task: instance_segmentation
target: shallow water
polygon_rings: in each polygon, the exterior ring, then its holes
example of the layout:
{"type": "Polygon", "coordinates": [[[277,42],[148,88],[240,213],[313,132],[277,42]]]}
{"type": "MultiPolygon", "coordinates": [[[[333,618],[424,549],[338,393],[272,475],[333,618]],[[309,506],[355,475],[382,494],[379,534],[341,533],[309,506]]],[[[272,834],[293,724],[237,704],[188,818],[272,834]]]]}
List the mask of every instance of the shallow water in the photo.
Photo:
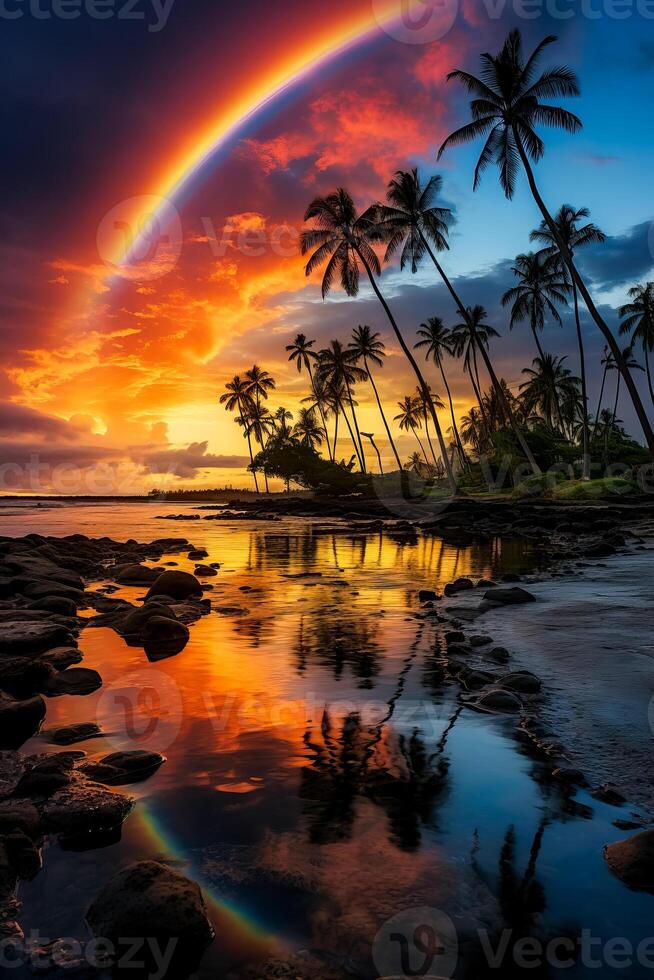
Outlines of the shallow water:
{"type": "MultiPolygon", "coordinates": [[[[539,559],[515,541],[457,550],[432,537],[400,542],[378,534],[312,535],[310,522],[169,522],[155,519],[172,508],[161,505],[101,505],[1,514],[0,534],[107,534],[118,540],[184,535],[222,565],[209,596],[215,605],[240,608],[236,614],[213,613],[191,627],[191,640],[181,655],[155,664],[108,629],[86,629],[79,640],[86,664],[100,670],[104,688],[88,697],[50,699],[45,730],[73,721],[100,721],[110,737],[82,744],[92,758],[123,747],[163,751],[168,761],[149,781],[125,789],[138,799],[119,840],[79,854],[50,845],[39,877],[21,888],[24,930],[38,929],[42,937],[85,937],[84,909],[119,864],[150,856],[171,861],[202,883],[217,934],[198,971],[200,978],[235,976],[262,957],[310,948],[345,976],[453,974],[452,947],[426,951],[417,927],[453,920],[460,945],[456,977],[523,976],[510,950],[519,937],[570,937],[588,929],[593,944],[573,966],[542,965],[528,970],[533,977],[643,977],[651,971],[643,956],[606,950],[605,943],[621,938],[634,946],[654,932],[654,897],[630,892],[607,872],[601,845],[624,836],[611,822],[627,813],[599,803],[580,790],[576,798],[593,812],[579,814],[514,738],[515,722],[462,710],[457,687],[444,679],[439,664],[443,626],[419,612],[416,590],[441,587],[460,574],[480,577],[535,568],[539,559]],[[479,953],[483,942],[496,947],[508,927],[508,949],[500,969],[488,969],[479,953]],[[399,935],[407,940],[411,970],[403,970],[399,935]],[[398,924],[381,928],[402,911],[398,924]]],[[[44,733],[24,748],[42,752],[48,745],[44,733]]],[[[145,590],[125,587],[117,595],[136,600],[145,590]]],[[[165,557],[192,571],[184,555],[165,557]]],[[[177,513],[194,508],[174,504],[177,513]]]]}

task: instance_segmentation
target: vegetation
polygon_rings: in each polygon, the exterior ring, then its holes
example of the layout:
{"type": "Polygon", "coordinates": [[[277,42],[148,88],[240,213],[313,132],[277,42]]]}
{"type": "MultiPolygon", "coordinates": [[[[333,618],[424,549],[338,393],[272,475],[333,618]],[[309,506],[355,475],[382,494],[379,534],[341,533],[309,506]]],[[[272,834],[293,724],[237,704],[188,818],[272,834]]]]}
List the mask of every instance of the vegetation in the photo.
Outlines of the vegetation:
{"type": "Polygon", "coordinates": [[[481,137],[484,142],[474,173],[474,189],[489,166],[495,165],[506,197],[511,200],[521,168],[543,219],[529,237],[541,250],[517,255],[512,269],[517,281],[501,298],[510,315],[509,330],[526,325],[533,337],[536,355],[514,390],[495,370],[492,343],[499,335],[481,305],[466,306],[439,258],[448,249],[452,212],[439,203],[442,181],[437,174],[423,180],[417,169],[396,172],[389,182],[385,202],[374,202],[360,214],[349,192],[342,187],[309,203],[301,244],[307,277],[320,268],[323,300],[337,283],[351,298],[358,294],[361,274],[368,282],[418,383],[415,390],[402,398],[392,419],[374,378],[383,367],[387,351],[379,333],[367,325],[357,325],[348,340],[332,339],[324,349],[315,350],[316,341],[301,333],[286,348],[289,360],[308,376],[309,390],[296,420],[285,408],[271,413],[266,404],[275,387],[275,380],[257,364],[228,383],[220,401],[244,430],[256,490],[260,473],[267,491],[269,474],[303,485],[349,492],[366,484],[371,448],[381,474],[384,468],[374,432],[361,432],[357,399],[369,384],[396,466],[448,486],[451,491],[497,481],[499,474],[533,474],[532,482],[519,481],[522,494],[546,485],[539,482],[543,469],[562,465],[569,477],[589,482],[593,466],[620,462],[637,468],[654,454],[654,435],[633,375],[643,368],[634,351],[642,351],[652,405],[654,398],[649,355],[654,349],[654,283],[635,284],[620,312],[620,333],[629,335],[629,345],[623,349],[598,310],[574,260],[578,250],[606,239],[585,208],[564,204],[550,213],[539,191],[533,167],[546,149],[536,128],[547,125],[575,134],[583,124],[572,112],[543,100],[579,95],[575,71],[565,66],[540,70],[540,60],[555,37],[546,37],[529,56],[524,55],[519,31],[511,31],[497,55],[483,54],[480,77],[458,69],[449,74],[471,94],[471,120],[447,137],[438,153],[481,137]],[[382,266],[399,256],[399,267],[416,273],[426,260],[444,285],[452,303],[452,326],[436,315],[413,327],[415,340],[406,335],[379,284],[382,266]],[[586,357],[581,326],[582,305],[605,338],[601,390],[594,417],[589,412],[586,357]],[[542,336],[547,324],[563,325],[562,311],[571,305],[579,354],[578,373],[563,355],[544,350],[542,336]],[[629,393],[651,455],[626,435],[617,416],[621,391],[629,393]],[[474,405],[457,419],[450,384],[452,362],[458,362],[469,382],[474,405]],[[416,438],[417,450],[403,465],[395,439],[402,430],[416,438]],[[422,351],[446,402],[433,390],[413,351],[422,351]],[[339,463],[339,430],[350,446],[339,463]],[[448,421],[442,424],[437,410],[446,409],[448,421]]]}

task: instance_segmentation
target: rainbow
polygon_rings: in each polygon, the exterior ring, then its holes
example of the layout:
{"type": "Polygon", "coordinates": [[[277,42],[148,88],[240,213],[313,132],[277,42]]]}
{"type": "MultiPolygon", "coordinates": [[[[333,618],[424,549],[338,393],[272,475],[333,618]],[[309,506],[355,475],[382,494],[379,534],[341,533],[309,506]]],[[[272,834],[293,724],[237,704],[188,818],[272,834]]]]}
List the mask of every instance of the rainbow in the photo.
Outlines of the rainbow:
{"type": "MultiPolygon", "coordinates": [[[[242,95],[232,107],[210,123],[208,127],[163,175],[150,197],[161,200],[161,210],[182,199],[209,160],[252,120],[291,89],[331,62],[374,37],[378,31],[398,21],[398,0],[377,0],[374,12],[372,2],[366,14],[362,14],[333,30],[325,37],[309,45],[300,53],[262,79],[258,79],[256,88],[242,95]]],[[[119,269],[127,262],[139,243],[137,234],[111,257],[111,263],[119,269]]],[[[133,214],[128,222],[131,228],[143,228],[147,223],[143,214],[133,214]]]]}

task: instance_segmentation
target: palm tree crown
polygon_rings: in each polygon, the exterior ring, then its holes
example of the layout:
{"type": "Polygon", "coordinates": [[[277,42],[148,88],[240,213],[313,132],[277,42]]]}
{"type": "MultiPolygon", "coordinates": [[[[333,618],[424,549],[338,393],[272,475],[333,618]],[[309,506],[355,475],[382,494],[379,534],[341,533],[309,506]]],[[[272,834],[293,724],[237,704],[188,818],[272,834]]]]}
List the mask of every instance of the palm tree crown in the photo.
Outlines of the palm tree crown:
{"type": "Polygon", "coordinates": [[[410,262],[412,273],[416,272],[420,261],[427,252],[429,243],[439,251],[448,249],[447,237],[451,215],[450,209],[436,206],[435,202],[442,185],[442,177],[433,174],[423,186],[416,167],[409,171],[397,171],[389,183],[387,191],[387,204],[375,204],[366,214],[377,224],[373,235],[386,243],[385,262],[392,258],[403,241],[404,243],[400,258],[401,270],[410,262]]]}
{"type": "Polygon", "coordinates": [[[348,296],[356,296],[359,288],[359,258],[367,264],[375,275],[379,275],[381,270],[378,258],[370,242],[373,224],[371,215],[358,215],[351,195],[343,188],[339,188],[334,192],[324,197],[316,197],[306,210],[304,221],[314,219],[315,227],[303,231],[301,237],[301,250],[303,255],[314,250],[304,268],[307,278],[317,268],[327,262],[322,281],[322,295],[324,299],[338,276],[342,287],[348,296]]]}
{"type": "Polygon", "coordinates": [[[555,304],[567,305],[566,293],[567,285],[555,256],[549,257],[541,253],[530,253],[518,255],[512,270],[520,283],[505,292],[502,298],[502,306],[511,305],[510,329],[522,321],[528,321],[539,349],[539,356],[543,354],[537,334],[544,329],[546,316],[548,313],[556,323],[561,324],[561,318],[555,304]]]}
{"type": "Polygon", "coordinates": [[[440,147],[439,158],[447,147],[467,143],[479,137],[485,137],[485,143],[475,168],[473,186],[476,190],[483,173],[492,162],[498,166],[501,185],[507,198],[513,197],[520,160],[518,141],[530,159],[536,162],[543,156],[544,146],[534,127],[538,125],[553,126],[574,133],[582,128],[581,120],[568,110],[540,102],[544,98],[580,95],[576,72],[565,66],[551,68],[539,74],[537,70],[542,52],[557,39],[552,34],[542,40],[528,58],[523,55],[521,33],[514,29],[509,33],[498,55],[481,54],[482,67],[481,78],[462,70],[451,71],[447,77],[461,82],[473,98],[470,104],[472,121],[449,135],[440,147]]]}

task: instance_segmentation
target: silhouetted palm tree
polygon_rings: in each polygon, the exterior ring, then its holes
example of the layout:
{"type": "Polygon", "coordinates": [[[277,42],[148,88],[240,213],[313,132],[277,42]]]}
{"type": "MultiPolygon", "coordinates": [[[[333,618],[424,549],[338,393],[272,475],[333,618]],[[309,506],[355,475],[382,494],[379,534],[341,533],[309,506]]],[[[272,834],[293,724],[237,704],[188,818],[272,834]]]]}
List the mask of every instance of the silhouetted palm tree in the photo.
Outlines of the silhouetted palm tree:
{"type": "Polygon", "coordinates": [[[472,446],[478,455],[481,451],[482,441],[483,423],[480,412],[472,406],[466,415],[462,416],[460,421],[461,427],[461,435],[465,442],[472,446]]]}
{"type": "MultiPolygon", "coordinates": [[[[250,400],[249,390],[251,382],[243,380],[239,375],[235,375],[231,382],[227,383],[225,387],[225,392],[221,395],[219,400],[220,404],[224,405],[226,410],[231,412],[238,411],[238,418],[245,419],[246,415],[246,410],[249,404],[250,400]]],[[[253,462],[253,454],[249,428],[245,426],[245,431],[247,439],[249,452],[251,463],[253,462]]],[[[253,472],[256,492],[259,492],[258,482],[256,472],[253,472]]]]}
{"type": "MultiPolygon", "coordinates": [[[[274,428],[274,420],[267,407],[251,399],[245,406],[245,414],[236,420],[243,426],[249,439],[251,433],[255,440],[263,449],[267,443],[267,438],[274,428]]],[[[269,488],[267,474],[264,466],[263,470],[266,493],[269,493],[269,488]]]]}
{"type": "MultiPolygon", "coordinates": [[[[396,337],[422,388],[426,388],[426,382],[414,357],[407,345],[388,304],[380,290],[376,278],[381,272],[379,261],[371,243],[374,232],[374,217],[370,215],[359,216],[349,193],[342,188],[324,197],[316,197],[305,212],[305,220],[315,219],[315,228],[302,232],[301,243],[302,255],[312,251],[305,269],[307,276],[316,268],[326,263],[322,284],[322,294],[325,298],[338,275],[347,295],[353,296],[359,292],[359,263],[363,266],[375,294],[382,306],[392,327],[396,337]]],[[[452,492],[456,493],[457,487],[436,413],[432,407],[433,417],[452,492]]]]}
{"type": "Polygon", "coordinates": [[[400,409],[400,413],[394,417],[394,421],[398,421],[400,429],[408,432],[411,431],[415,435],[423,455],[425,464],[429,467],[429,460],[422,442],[419,437],[417,431],[421,426],[425,411],[424,402],[415,398],[414,396],[405,396],[402,401],[397,403],[400,409]]]}
{"type": "MultiPolygon", "coordinates": [[[[588,422],[588,398],[586,376],[585,357],[579,310],[578,292],[576,280],[570,275],[556,238],[544,219],[539,228],[531,232],[530,240],[543,243],[545,247],[542,251],[545,255],[558,258],[561,268],[572,288],[573,306],[580,360],[582,399],[582,426],[581,430],[583,455],[582,480],[590,480],[590,440],[588,422]]],[[[567,247],[572,259],[576,250],[587,245],[604,242],[606,236],[594,223],[588,222],[580,226],[579,222],[591,214],[587,208],[576,209],[571,205],[563,204],[553,219],[560,239],[567,247]]]]}
{"type": "Polygon", "coordinates": [[[650,395],[654,404],[654,395],[649,360],[649,355],[654,349],[654,282],[649,282],[644,285],[639,284],[631,288],[628,293],[632,301],[620,307],[619,314],[623,321],[620,327],[620,334],[630,334],[632,348],[637,341],[641,344],[644,354],[646,373],[650,395]]]}
{"type": "Polygon", "coordinates": [[[567,286],[557,262],[541,253],[530,253],[517,255],[512,271],[519,280],[519,284],[506,291],[502,298],[502,306],[511,305],[510,330],[519,322],[528,321],[537,347],[539,357],[543,360],[544,352],[538,334],[544,330],[546,314],[548,313],[556,323],[561,324],[561,318],[554,303],[567,304],[565,293],[567,286]]]}
{"type": "Polygon", "coordinates": [[[275,389],[276,385],[274,380],[266,370],[254,364],[251,369],[245,372],[245,377],[249,385],[248,393],[254,402],[259,405],[262,399],[267,399],[270,392],[275,389]]]}
{"type": "Polygon", "coordinates": [[[325,379],[335,386],[334,391],[345,390],[352,414],[356,433],[355,437],[342,403],[340,407],[348,426],[362,473],[366,472],[365,457],[359,431],[354,399],[352,391],[353,385],[367,379],[367,373],[356,365],[357,358],[353,351],[345,348],[339,340],[332,340],[328,348],[321,350],[318,355],[317,372],[321,379],[325,379]]]}
{"type": "Polygon", "coordinates": [[[602,404],[604,392],[608,371],[614,367],[615,363],[612,353],[606,345],[603,351],[603,356],[600,363],[604,367],[596,412],[592,432],[590,438],[590,446],[592,446],[597,432],[602,404]]]}
{"type": "Polygon", "coordinates": [[[650,451],[654,456],[654,434],[635,383],[614,336],[597,309],[571,254],[540,194],[531,163],[540,161],[544,151],[544,143],[533,128],[538,125],[549,125],[575,134],[582,126],[580,119],[564,108],[543,103],[542,98],[579,95],[579,87],[575,71],[562,65],[537,74],[538,63],[545,48],[556,40],[556,36],[548,36],[541,41],[529,57],[524,58],[520,31],[514,30],[509,33],[500,52],[495,56],[485,52],[481,57],[482,69],[480,78],[461,70],[452,71],[447,78],[459,80],[473,97],[471,103],[472,121],[448,136],[440,148],[438,156],[449,146],[470,142],[480,136],[486,139],[475,169],[474,184],[475,189],[484,170],[493,162],[498,166],[501,185],[507,198],[512,198],[520,163],[524,168],[531,192],[590,313],[606,340],[627,386],[650,451]]]}
{"type": "Polygon", "coordinates": [[[399,469],[403,468],[388,424],[383,409],[381,400],[370,367],[370,363],[382,368],[385,355],[385,346],[379,338],[381,334],[372,331],[368,325],[359,325],[354,329],[349,347],[355,354],[357,358],[362,359],[367,376],[371,383],[388,438],[399,469]]]}
{"type": "Polygon", "coordinates": [[[369,440],[372,446],[376,453],[380,470],[380,474],[384,476],[384,473],[381,456],[378,448],[375,442],[374,437],[374,433],[365,432],[361,432],[361,435],[369,440]]]}
{"type": "Polygon", "coordinates": [[[573,402],[577,399],[580,379],[572,375],[569,369],[564,366],[565,356],[558,357],[546,353],[542,358],[538,357],[533,360],[531,368],[523,368],[522,373],[528,379],[519,386],[527,413],[535,411],[541,414],[552,428],[554,427],[554,416],[557,416],[563,429],[563,422],[560,407],[561,402],[569,400],[572,396],[573,402]]]}
{"type": "Polygon", "coordinates": [[[298,414],[298,418],[293,429],[293,436],[299,440],[301,444],[309,448],[316,448],[322,444],[324,434],[324,430],[315,417],[315,411],[311,408],[301,408],[298,414]]]}
{"type": "Polygon", "coordinates": [[[426,348],[426,360],[432,359],[434,363],[439,369],[447,393],[452,421],[452,429],[462,466],[467,462],[457,427],[451,392],[445,372],[443,362],[443,353],[452,355],[453,351],[451,335],[440,317],[432,316],[420,325],[416,333],[421,339],[414,344],[414,349],[426,348]]]}
{"type": "Polygon", "coordinates": [[[292,433],[292,427],[287,424],[293,420],[293,413],[284,407],[279,407],[271,416],[271,427],[277,439],[282,443],[290,440],[292,433]]]}
{"type": "Polygon", "coordinates": [[[317,396],[311,363],[317,359],[317,353],[311,350],[316,341],[307,339],[305,334],[299,332],[292,343],[286,346],[286,350],[289,354],[289,361],[296,361],[298,373],[304,368],[308,372],[312,391],[316,399],[316,404],[323,424],[324,434],[329,456],[333,461],[333,455],[330,444],[325,415],[321,401],[317,396]]]}
{"type": "MultiPolygon", "coordinates": [[[[641,364],[637,361],[633,355],[633,346],[629,345],[621,350],[621,356],[627,367],[631,370],[644,370],[641,364]]],[[[617,371],[617,376],[615,397],[614,401],[613,416],[614,422],[617,416],[618,405],[621,387],[622,372],[617,371]]],[[[617,366],[614,359],[608,363],[607,371],[617,370],[617,366]]]]}
{"type": "MultiPolygon", "coordinates": [[[[430,437],[428,420],[429,410],[422,389],[418,386],[415,393],[415,398],[418,404],[421,406],[426,435],[434,465],[438,468],[438,459],[434,451],[433,445],[430,437]]],[[[429,398],[434,408],[443,408],[443,403],[439,396],[433,392],[429,385],[429,398]]]]}

